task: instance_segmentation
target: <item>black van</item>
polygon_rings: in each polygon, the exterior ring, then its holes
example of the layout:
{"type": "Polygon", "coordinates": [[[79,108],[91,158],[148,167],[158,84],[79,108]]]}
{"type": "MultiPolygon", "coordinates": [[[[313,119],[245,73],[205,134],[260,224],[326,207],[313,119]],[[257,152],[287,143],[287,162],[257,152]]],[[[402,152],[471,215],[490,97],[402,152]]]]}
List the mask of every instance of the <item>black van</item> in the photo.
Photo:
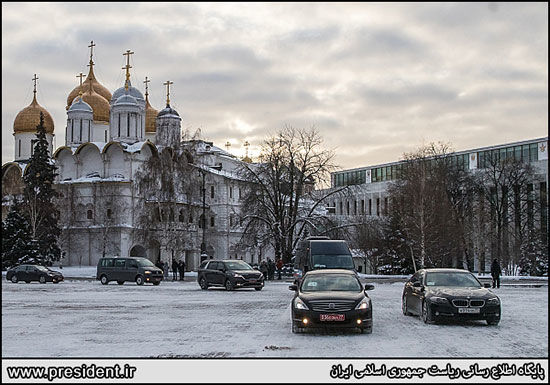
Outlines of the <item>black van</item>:
{"type": "Polygon", "coordinates": [[[299,242],[295,253],[294,266],[298,270],[296,278],[300,278],[301,275],[311,270],[324,269],[346,269],[356,271],[351,252],[345,240],[331,240],[327,237],[309,237],[304,240],[299,242]]]}
{"type": "Polygon", "coordinates": [[[101,283],[105,285],[112,281],[116,281],[120,286],[126,281],[135,282],[139,285],[146,283],[152,283],[155,285],[159,285],[163,278],[163,271],[157,267],[148,259],[141,257],[120,257],[116,258],[100,258],[97,267],[96,279],[101,281],[101,283]]]}

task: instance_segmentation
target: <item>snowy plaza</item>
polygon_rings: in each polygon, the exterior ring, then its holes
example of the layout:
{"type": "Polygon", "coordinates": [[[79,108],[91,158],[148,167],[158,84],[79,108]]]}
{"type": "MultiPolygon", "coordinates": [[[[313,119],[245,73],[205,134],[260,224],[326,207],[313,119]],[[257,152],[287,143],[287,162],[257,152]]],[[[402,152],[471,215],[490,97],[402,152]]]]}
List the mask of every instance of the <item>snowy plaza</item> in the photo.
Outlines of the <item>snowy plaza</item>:
{"type": "Polygon", "coordinates": [[[430,325],[426,325],[417,317],[405,317],[401,311],[401,297],[403,282],[383,283],[367,280],[375,285],[375,289],[369,292],[373,305],[374,328],[371,336],[352,332],[312,332],[296,335],[291,332],[289,305],[294,293],[288,290],[289,281],[268,281],[263,291],[243,290],[229,292],[215,287],[203,292],[195,281],[162,282],[160,286],[110,283],[107,287],[91,279],[69,279],[59,284],[14,284],[6,281],[4,276],[2,282],[2,356],[6,358],[27,357],[157,357],[237,358],[242,357],[419,357],[526,357],[539,358],[548,356],[548,282],[541,285],[508,284],[495,291],[502,301],[502,320],[498,326],[489,326],[483,321],[430,325]]]}

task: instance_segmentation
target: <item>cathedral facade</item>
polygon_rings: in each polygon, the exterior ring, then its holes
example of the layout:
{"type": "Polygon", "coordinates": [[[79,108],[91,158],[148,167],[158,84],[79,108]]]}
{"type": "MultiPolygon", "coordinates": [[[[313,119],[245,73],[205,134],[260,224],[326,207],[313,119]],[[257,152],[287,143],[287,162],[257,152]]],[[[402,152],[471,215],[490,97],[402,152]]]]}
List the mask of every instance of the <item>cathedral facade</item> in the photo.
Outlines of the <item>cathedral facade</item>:
{"type": "Polygon", "coordinates": [[[58,200],[59,222],[62,233],[59,242],[64,254],[61,265],[96,265],[101,256],[144,256],[154,262],[184,259],[188,270],[193,270],[206,258],[237,258],[252,263],[265,259],[270,254],[270,247],[259,244],[245,245],[240,241],[243,233],[241,203],[246,183],[239,175],[239,171],[250,158],[242,160],[204,140],[183,140],[180,114],[170,106],[170,80],[165,83],[167,88],[166,107],[159,111],[151,106],[148,96],[148,78],[145,79],[145,95],[132,85],[129,60],[132,52],[127,50],[126,82],[112,93],[97,80],[94,73],[93,51],[90,52],[89,71],[84,82],[80,73],[80,84],[68,94],[66,105],[65,145],[53,150],[54,123],[50,114],[38,102],[36,96],[36,76],[32,103],[18,113],[14,120],[15,160],[2,166],[2,219],[6,216],[14,196],[22,193],[24,172],[32,153],[37,126],[42,112],[50,151],[57,168],[56,189],[60,195],[58,200]]]}

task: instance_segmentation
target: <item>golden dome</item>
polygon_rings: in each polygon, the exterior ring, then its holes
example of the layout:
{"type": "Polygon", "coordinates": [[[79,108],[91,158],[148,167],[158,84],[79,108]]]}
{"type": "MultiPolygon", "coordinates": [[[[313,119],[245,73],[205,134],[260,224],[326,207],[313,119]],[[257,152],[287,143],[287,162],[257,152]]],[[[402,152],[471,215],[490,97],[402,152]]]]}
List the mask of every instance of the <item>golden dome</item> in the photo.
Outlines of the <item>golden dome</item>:
{"type": "Polygon", "coordinates": [[[31,132],[36,133],[38,124],[40,123],[40,112],[42,112],[44,117],[44,124],[46,133],[53,134],[54,130],[54,125],[52,117],[46,109],[39,105],[36,99],[36,91],[33,98],[33,100],[30,105],[19,112],[15,118],[13,127],[14,129],[14,133],[31,132]]]}
{"type": "Polygon", "coordinates": [[[90,105],[93,110],[93,117],[94,121],[98,121],[109,122],[110,114],[110,105],[108,101],[104,97],[99,94],[95,92],[95,87],[92,83],[91,86],[82,96],[83,101],[90,105]]]}
{"type": "MultiPolygon", "coordinates": [[[[91,64],[89,73],[85,80],[82,84],[82,92],[86,93],[90,88],[90,84],[93,84],[93,89],[94,87],[95,92],[104,98],[108,101],[110,101],[112,96],[109,90],[105,87],[99,83],[95,77],[93,70],[93,64],[91,64]]],[[[74,100],[79,94],[80,90],[80,86],[77,86],[72,90],[67,99],[67,104],[66,109],[70,108],[71,105],[74,100]]]]}
{"type": "Polygon", "coordinates": [[[145,130],[146,133],[155,133],[156,131],[156,118],[158,114],[158,110],[154,109],[150,104],[148,100],[148,95],[146,92],[146,114],[145,121],[146,125],[145,130]]]}

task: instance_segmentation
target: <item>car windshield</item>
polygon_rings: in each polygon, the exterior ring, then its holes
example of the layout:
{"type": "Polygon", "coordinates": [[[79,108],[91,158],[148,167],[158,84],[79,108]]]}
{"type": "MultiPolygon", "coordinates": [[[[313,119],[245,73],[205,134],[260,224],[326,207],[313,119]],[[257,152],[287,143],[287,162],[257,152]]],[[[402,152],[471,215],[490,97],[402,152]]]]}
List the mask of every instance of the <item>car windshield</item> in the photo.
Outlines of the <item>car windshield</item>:
{"type": "Polygon", "coordinates": [[[253,270],[251,266],[247,263],[243,261],[235,260],[237,261],[228,261],[224,262],[227,270],[253,270]]]}
{"type": "Polygon", "coordinates": [[[138,264],[142,267],[155,267],[155,265],[149,260],[145,258],[141,258],[137,259],[138,264]]]}
{"type": "Polygon", "coordinates": [[[314,269],[322,269],[326,268],[328,269],[335,268],[350,269],[354,269],[353,261],[351,255],[347,254],[341,255],[324,255],[320,254],[318,255],[312,255],[312,261],[314,269]]]}
{"type": "Polygon", "coordinates": [[[303,292],[335,291],[339,291],[360,292],[362,288],[357,278],[351,275],[343,274],[315,274],[304,277],[301,288],[303,292]]]}
{"type": "Polygon", "coordinates": [[[449,272],[427,272],[426,275],[426,286],[442,286],[465,287],[481,287],[480,283],[473,275],[469,273],[449,272]]]}

